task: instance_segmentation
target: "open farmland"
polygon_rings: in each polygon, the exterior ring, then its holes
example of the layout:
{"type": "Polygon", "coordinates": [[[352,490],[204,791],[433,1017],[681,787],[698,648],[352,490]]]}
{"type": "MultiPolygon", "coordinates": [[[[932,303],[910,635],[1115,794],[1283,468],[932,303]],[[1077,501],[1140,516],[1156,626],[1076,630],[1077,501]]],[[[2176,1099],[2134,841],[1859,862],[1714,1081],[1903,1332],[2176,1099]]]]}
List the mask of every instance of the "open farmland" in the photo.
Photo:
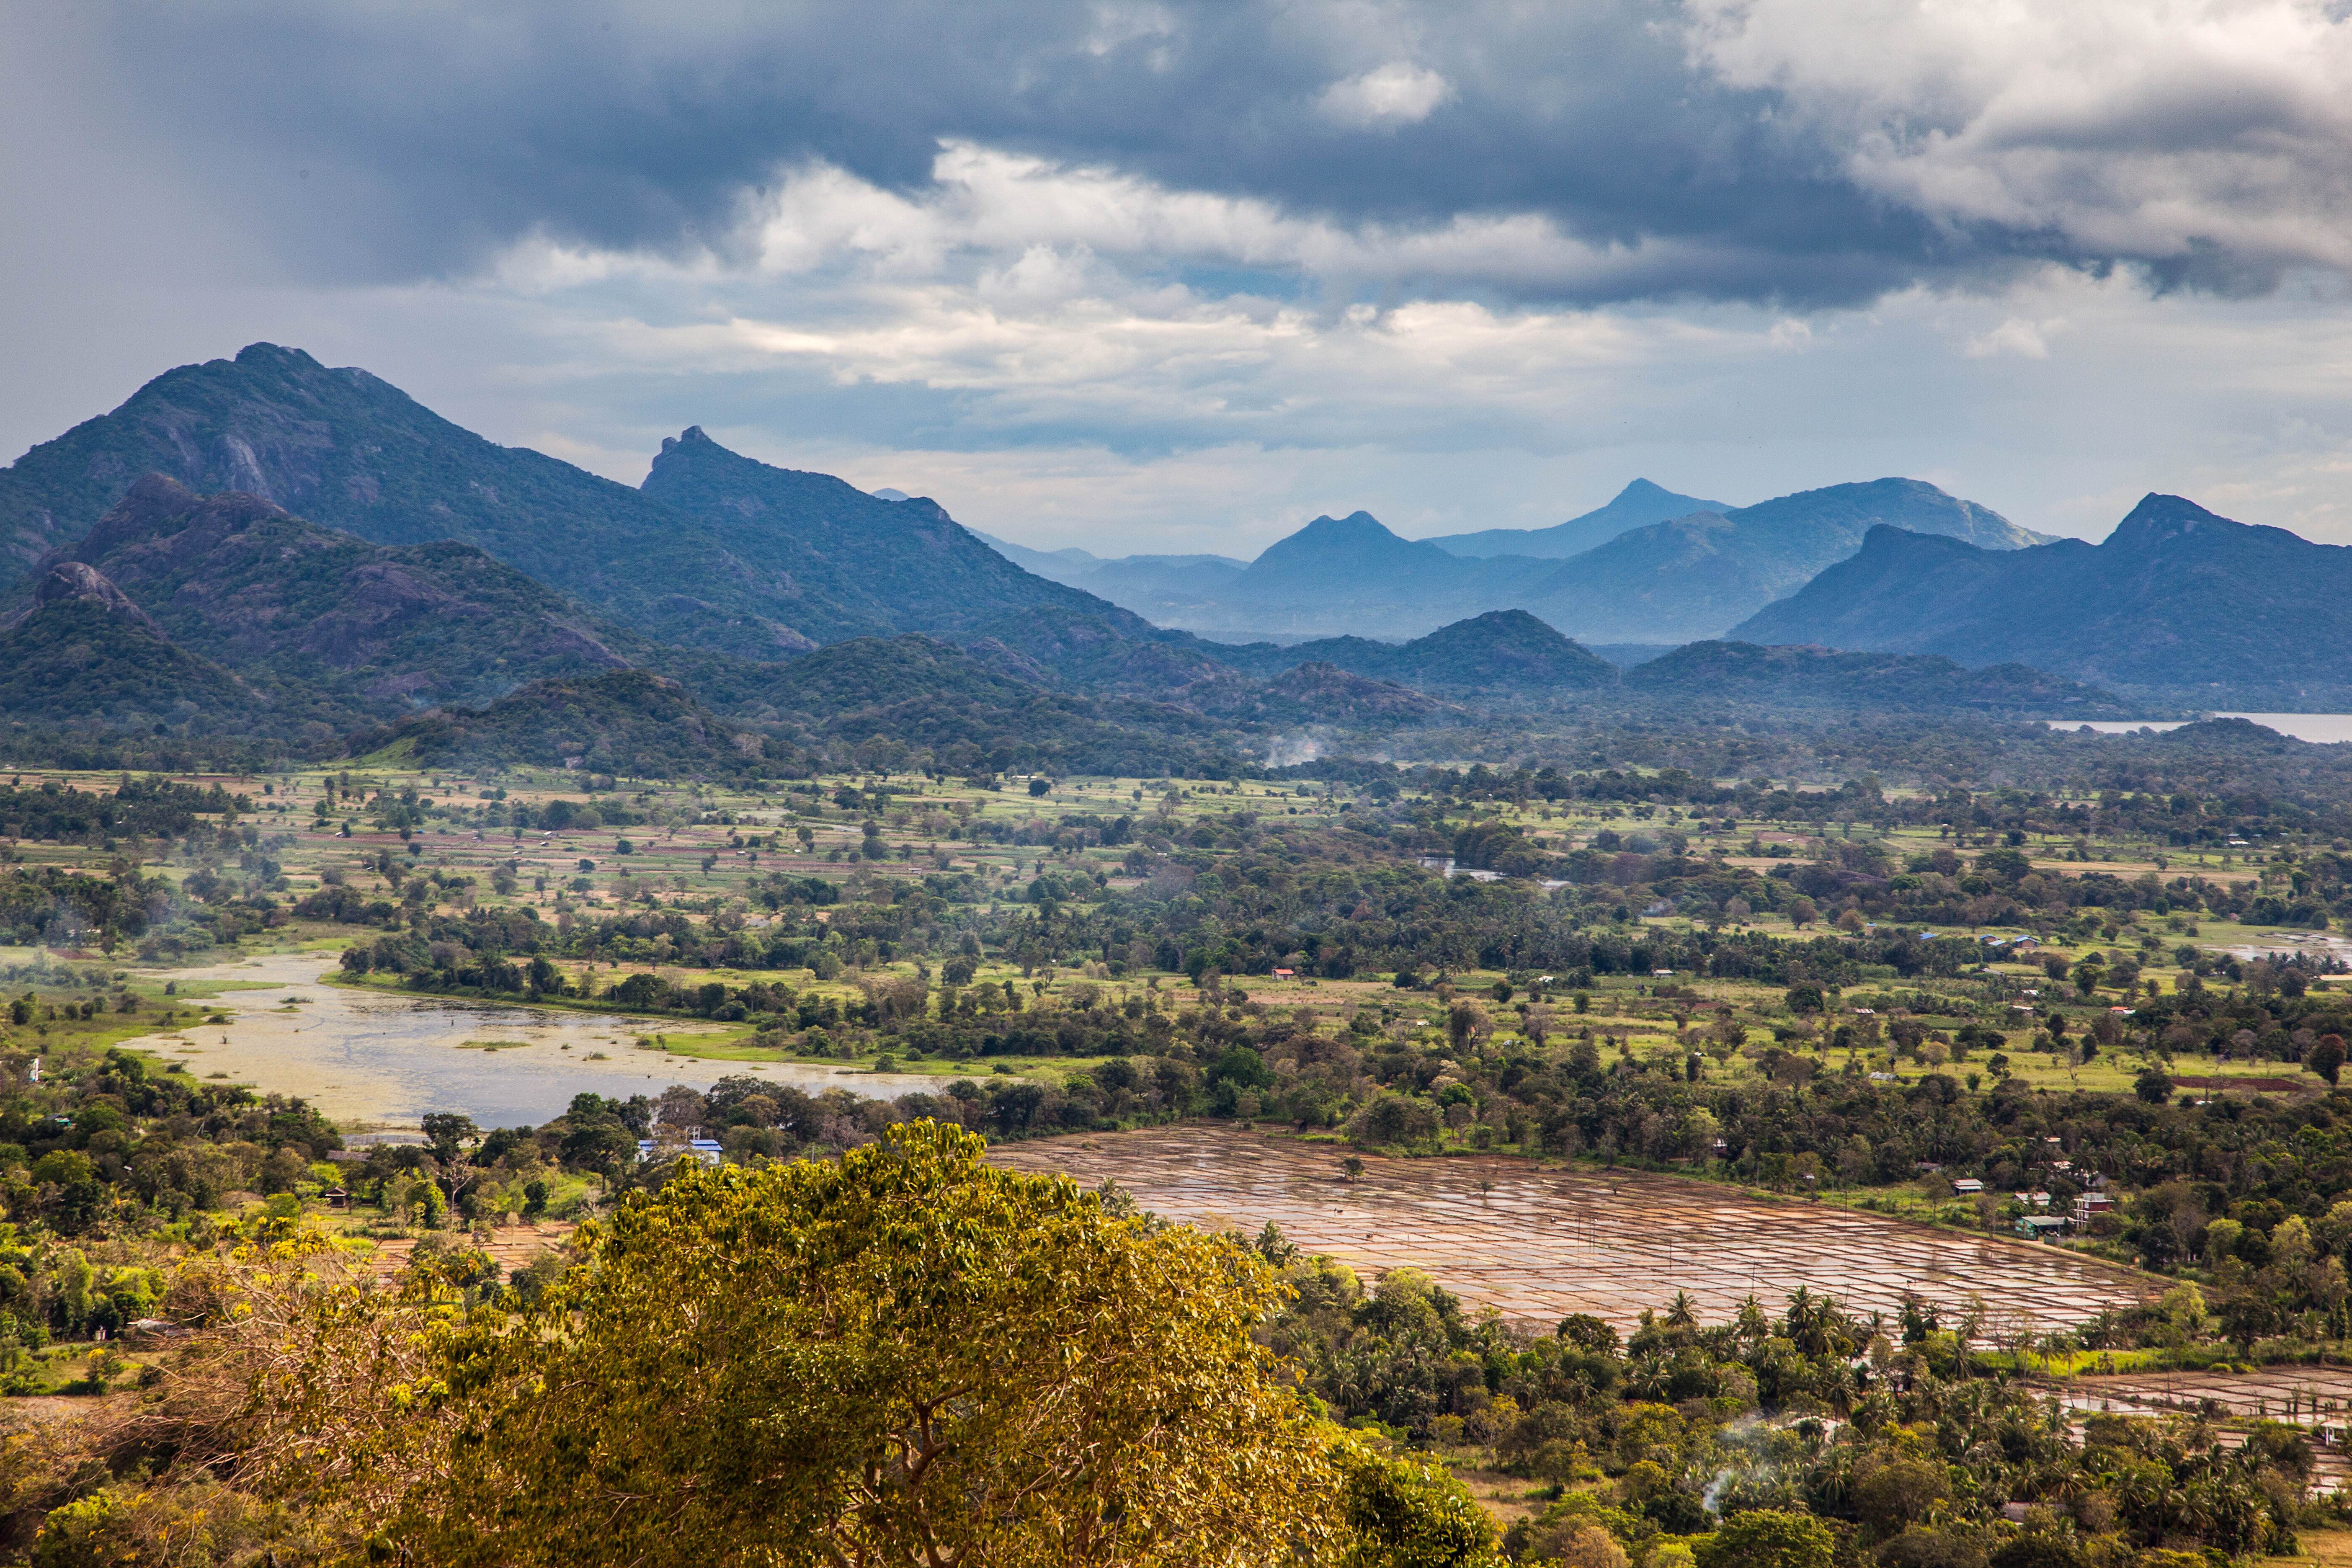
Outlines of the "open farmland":
{"type": "Polygon", "coordinates": [[[1255,1231],[1270,1220],[1295,1244],[1365,1271],[1417,1267],[1475,1306],[1492,1306],[1508,1319],[1548,1326],[1572,1313],[1591,1313],[1622,1328],[1682,1289],[1705,1321],[1725,1321],[1751,1291],[1769,1306],[1801,1286],[1859,1312],[1895,1312],[1906,1291],[1956,1308],[1974,1293],[1988,1305],[1988,1328],[2059,1329],[2150,1294],[2152,1282],[2130,1271],[2045,1247],[1962,1235],[1826,1205],[1768,1200],[1672,1176],[1545,1166],[1505,1159],[1368,1160],[1360,1178],[1346,1179],[1341,1148],[1221,1128],[1189,1127],[1036,1142],[991,1150],[991,1159],[1006,1168],[1064,1173],[1090,1186],[1111,1179],[1146,1207],[1173,1220],[1255,1231]]]}

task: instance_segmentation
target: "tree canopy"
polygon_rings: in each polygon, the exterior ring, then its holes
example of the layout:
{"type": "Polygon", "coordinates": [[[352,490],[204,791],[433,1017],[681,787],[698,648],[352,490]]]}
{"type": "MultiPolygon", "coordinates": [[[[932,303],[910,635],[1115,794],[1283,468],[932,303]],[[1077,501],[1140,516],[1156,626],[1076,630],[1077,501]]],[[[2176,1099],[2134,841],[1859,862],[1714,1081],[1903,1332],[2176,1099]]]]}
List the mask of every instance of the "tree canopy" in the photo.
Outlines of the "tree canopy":
{"type": "Polygon", "coordinates": [[[572,1279],[517,1319],[484,1313],[453,1337],[446,1387],[450,1462],[432,1468],[404,1500],[390,1535],[425,1560],[449,1564],[654,1561],[696,1555],[782,1563],[1270,1563],[1335,1541],[1344,1515],[1334,1435],[1318,1426],[1251,1332],[1277,1298],[1268,1267],[1233,1242],[1112,1214],[1070,1182],[992,1170],[976,1136],[919,1121],[831,1163],[684,1171],[657,1193],[635,1194],[593,1231],[572,1279]]]}

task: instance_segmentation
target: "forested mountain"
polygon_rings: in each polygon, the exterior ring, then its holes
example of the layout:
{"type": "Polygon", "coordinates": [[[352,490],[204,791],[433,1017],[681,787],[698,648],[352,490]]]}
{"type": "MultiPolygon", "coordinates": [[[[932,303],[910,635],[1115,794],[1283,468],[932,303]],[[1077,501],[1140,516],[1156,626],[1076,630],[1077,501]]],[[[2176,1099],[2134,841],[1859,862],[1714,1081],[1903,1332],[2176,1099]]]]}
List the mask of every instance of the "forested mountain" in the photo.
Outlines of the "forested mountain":
{"type": "Polygon", "coordinates": [[[1969,660],[2019,660],[2102,685],[2190,694],[2223,686],[2241,702],[2266,691],[2280,700],[2308,700],[2352,687],[2352,549],[2314,543],[2283,529],[2237,523],[2178,497],[2150,494],[2098,545],[2069,540],[2017,552],[1998,552],[1892,528],[1873,529],[1860,552],[1739,626],[1736,635],[1754,641],[1821,643],[1848,648],[1936,654],[1969,660]]]}
{"type": "Polygon", "coordinates": [[[1886,523],[1921,533],[1953,537],[1989,550],[2016,550],[2042,540],[1990,510],[1916,479],[1887,479],[1792,494],[1720,514],[1703,513],[1631,531],[1560,565],[1515,600],[1560,629],[1586,640],[1627,641],[1687,640],[1713,637],[1857,550],[1870,528],[1886,523]]]}
{"type": "Polygon", "coordinates": [[[1239,766],[1234,727],[1194,710],[1138,700],[1047,689],[1011,675],[946,642],[912,633],[891,638],[860,638],[835,644],[779,667],[770,696],[772,720],[802,726],[811,746],[862,748],[883,762],[922,748],[953,769],[1146,774],[1239,766]]]}
{"type": "Polygon", "coordinates": [[[389,751],[421,767],[530,765],[609,773],[625,771],[675,776],[787,771],[761,766],[771,754],[760,733],[719,719],[677,682],[640,670],[617,670],[596,676],[532,681],[478,709],[455,707],[432,710],[353,740],[354,752],[389,751]]]}
{"type": "Polygon", "coordinates": [[[483,700],[534,678],[615,668],[630,661],[605,639],[615,636],[551,590],[469,545],[443,542],[386,547],[296,518],[266,500],[236,492],[200,498],[171,479],[152,475],[141,479],[89,532],[58,557],[58,564],[92,569],[182,648],[234,669],[266,696],[280,721],[306,721],[339,728],[370,713],[393,714],[431,702],[483,700]]]}
{"type": "Polygon", "coordinates": [[[1093,616],[1123,636],[1149,637],[1152,626],[1108,602],[1024,571],[925,498],[883,500],[829,475],[781,468],[733,453],[691,426],[678,437],[666,438],[642,489],[646,496],[706,529],[782,619],[819,643],[910,630],[949,633],[976,630],[1012,613],[1033,608],[1093,616]]]}
{"type": "Polygon", "coordinates": [[[0,626],[0,717],[11,723],[87,731],[119,727],[169,728],[248,719],[258,705],[256,694],[217,664],[173,645],[161,627],[102,574],[80,563],[62,562],[46,570],[34,586],[32,601],[0,626]]]}
{"type": "Polygon", "coordinates": [[[1734,510],[1726,503],[1677,494],[1643,479],[1635,479],[1604,506],[1550,527],[1532,530],[1493,529],[1429,538],[1423,541],[1466,558],[1513,555],[1547,559],[1566,559],[1598,546],[1630,530],[1700,512],[1722,513],[1734,510]]]}
{"type": "Polygon", "coordinates": [[[2130,710],[2115,695],[2020,664],[2006,664],[1971,670],[1946,658],[1837,651],[1817,647],[1764,647],[1733,640],[1692,643],[1626,671],[1623,683],[1627,691],[1704,708],[1727,703],[1782,709],[1825,707],[1884,710],[1971,709],[2032,712],[2043,717],[2096,719],[2125,716],[2130,710]]]}
{"type": "Polygon", "coordinates": [[[1328,638],[1285,647],[1261,643],[1222,650],[1222,657],[1235,667],[1263,675],[1318,661],[1361,675],[1392,680],[1433,693],[1507,701],[1595,691],[1617,685],[1616,668],[1522,610],[1496,611],[1452,624],[1418,639],[1395,646],[1360,637],[1328,638]]]}
{"type": "Polygon", "coordinates": [[[1187,633],[1150,631],[1137,637],[1097,615],[1041,605],[1003,616],[952,638],[985,662],[1038,684],[1174,700],[1205,683],[1233,680],[1236,670],[1225,658],[1226,648],[1187,633]]]}
{"type": "Polygon", "coordinates": [[[178,367],[152,379],[119,407],[29,451],[0,474],[0,531],[16,561],[28,563],[82,536],[144,473],[163,473],[200,492],[239,490],[378,544],[409,545],[449,539],[472,545],[540,581],[597,605],[613,618],[675,640],[772,653],[808,644],[769,620],[773,607],[707,531],[629,489],[530,449],[501,447],[444,419],[363,369],[325,367],[301,351],[256,342],[230,359],[178,367]]]}
{"type": "Polygon", "coordinates": [[[16,574],[89,530],[143,473],[163,473],[199,491],[241,490],[381,545],[464,542],[662,641],[773,658],[839,637],[910,629],[951,629],[1030,605],[1058,605],[1121,618],[1112,605],[1019,572],[923,501],[906,512],[824,476],[793,474],[735,457],[693,433],[670,447],[646,494],[529,449],[501,447],[446,420],[362,369],[330,369],[299,351],[257,342],[228,359],[179,367],[153,379],[119,407],[29,451],[0,474],[0,559],[16,574]]]}

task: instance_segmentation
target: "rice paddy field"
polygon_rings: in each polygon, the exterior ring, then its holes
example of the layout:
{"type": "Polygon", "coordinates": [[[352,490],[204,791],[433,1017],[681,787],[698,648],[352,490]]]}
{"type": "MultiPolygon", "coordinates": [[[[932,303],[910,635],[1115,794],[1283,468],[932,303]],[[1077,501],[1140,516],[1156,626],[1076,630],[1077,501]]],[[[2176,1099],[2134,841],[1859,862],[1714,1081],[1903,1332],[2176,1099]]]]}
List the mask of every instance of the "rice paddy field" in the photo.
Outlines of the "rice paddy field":
{"type": "Polygon", "coordinates": [[[1770,1309],[1800,1288],[1832,1296],[1853,1311],[1895,1313],[1906,1291],[1958,1310],[1975,1297],[1986,1304],[1988,1331],[2058,1330],[2155,1293],[2159,1280],[2059,1248],[1946,1230],[1801,1199],[1780,1201],[1675,1176],[1469,1156],[1433,1160],[1365,1159],[1360,1175],[1348,1175],[1344,1146],[1227,1127],[1191,1126],[1031,1142],[992,1148],[990,1158],[1005,1168],[1067,1174],[1088,1187],[1113,1181],[1147,1208],[1171,1220],[1254,1235],[1270,1221],[1294,1244],[1370,1274],[1399,1266],[1421,1268],[1471,1305],[1545,1330],[1573,1312],[1596,1315],[1623,1329],[1683,1289],[1706,1321],[1727,1319],[1751,1292],[1770,1309]]]}

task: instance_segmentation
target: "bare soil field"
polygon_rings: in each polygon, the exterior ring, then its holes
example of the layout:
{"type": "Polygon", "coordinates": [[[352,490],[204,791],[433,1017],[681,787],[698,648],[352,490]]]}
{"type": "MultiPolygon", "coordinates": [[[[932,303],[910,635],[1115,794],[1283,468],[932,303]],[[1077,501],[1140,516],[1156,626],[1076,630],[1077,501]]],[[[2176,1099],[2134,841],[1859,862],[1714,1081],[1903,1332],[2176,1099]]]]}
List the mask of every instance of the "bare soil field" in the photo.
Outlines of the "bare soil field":
{"type": "Polygon", "coordinates": [[[1371,1274],[1397,1267],[1421,1268],[1470,1304],[1547,1329],[1570,1313],[1591,1313],[1622,1328],[1685,1289],[1706,1321],[1724,1321],[1751,1291],[1770,1309],[1801,1286],[1833,1297],[1851,1310],[1895,1312],[1906,1289],[1947,1307],[1981,1297],[1993,1322],[2028,1321],[2037,1331],[2063,1327],[2156,1292],[2154,1279],[2041,1245],[1968,1236],[1802,1201],[1778,1202],[1673,1176],[1549,1166],[1502,1158],[1367,1159],[1360,1179],[1345,1178],[1342,1147],[1225,1128],[1181,1126],[992,1147],[989,1158],[1004,1168],[1066,1173],[1090,1187],[1112,1179],[1147,1208],[1173,1220],[1255,1233],[1269,1219],[1296,1245],[1371,1274]]]}

